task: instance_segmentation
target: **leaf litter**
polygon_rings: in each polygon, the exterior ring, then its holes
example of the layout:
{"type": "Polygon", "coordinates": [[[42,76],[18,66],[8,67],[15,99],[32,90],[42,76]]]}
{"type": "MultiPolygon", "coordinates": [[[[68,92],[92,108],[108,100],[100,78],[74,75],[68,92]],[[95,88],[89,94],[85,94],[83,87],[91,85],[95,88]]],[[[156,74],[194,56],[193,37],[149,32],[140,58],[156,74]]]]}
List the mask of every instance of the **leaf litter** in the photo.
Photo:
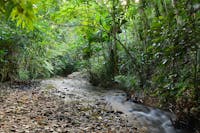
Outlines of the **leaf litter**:
{"type": "Polygon", "coordinates": [[[101,102],[97,101],[92,103],[85,104],[80,101],[76,101],[66,102],[63,99],[51,94],[51,91],[41,91],[40,87],[29,89],[15,89],[8,87],[6,89],[2,89],[2,85],[1,84],[0,101],[0,133],[13,133],[11,132],[23,133],[72,133],[76,132],[81,133],[87,132],[102,133],[121,133],[126,132],[142,133],[146,130],[139,129],[131,123],[127,121],[126,117],[123,113],[114,111],[107,108],[105,102],[101,101],[101,102]]]}

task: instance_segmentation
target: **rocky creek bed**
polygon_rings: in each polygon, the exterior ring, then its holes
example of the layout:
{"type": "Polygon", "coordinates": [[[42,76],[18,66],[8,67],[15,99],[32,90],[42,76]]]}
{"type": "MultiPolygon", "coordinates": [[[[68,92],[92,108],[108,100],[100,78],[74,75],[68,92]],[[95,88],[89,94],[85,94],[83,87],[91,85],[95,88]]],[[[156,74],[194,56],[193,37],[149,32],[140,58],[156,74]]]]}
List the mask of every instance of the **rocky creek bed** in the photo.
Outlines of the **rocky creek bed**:
{"type": "Polygon", "coordinates": [[[115,133],[167,133],[181,132],[173,128],[170,119],[172,119],[176,116],[167,112],[138,104],[132,102],[126,101],[126,93],[120,90],[114,89],[106,89],[92,86],[81,72],[76,72],[65,78],[60,77],[43,80],[39,83],[37,82],[33,84],[32,83],[24,85],[16,84],[11,86],[3,84],[1,84],[0,89],[0,133],[8,133],[12,132],[23,133],[61,133],[74,132],[115,133]]]}

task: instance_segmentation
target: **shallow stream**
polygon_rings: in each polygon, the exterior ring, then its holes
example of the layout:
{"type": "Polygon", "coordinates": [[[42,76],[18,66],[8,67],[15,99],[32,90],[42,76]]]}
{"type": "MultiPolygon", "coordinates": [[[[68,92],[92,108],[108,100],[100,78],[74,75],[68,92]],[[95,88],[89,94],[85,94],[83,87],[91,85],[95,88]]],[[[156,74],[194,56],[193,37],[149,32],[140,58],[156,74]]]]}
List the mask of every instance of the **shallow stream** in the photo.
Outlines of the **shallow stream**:
{"type": "Polygon", "coordinates": [[[93,86],[88,82],[87,78],[83,74],[79,72],[75,72],[70,75],[66,78],[61,77],[45,80],[42,81],[42,86],[46,89],[51,89],[53,94],[54,94],[62,98],[67,102],[71,102],[78,101],[86,104],[95,102],[99,101],[100,102],[106,102],[108,107],[112,110],[116,112],[121,112],[123,116],[124,115],[127,116],[128,121],[130,121],[138,127],[136,128],[142,128],[146,131],[144,132],[153,133],[187,133],[176,129],[172,126],[171,119],[175,119],[175,115],[171,113],[158,109],[146,106],[125,100],[127,99],[126,93],[124,91],[115,89],[116,88],[106,89],[102,88],[93,86]]]}

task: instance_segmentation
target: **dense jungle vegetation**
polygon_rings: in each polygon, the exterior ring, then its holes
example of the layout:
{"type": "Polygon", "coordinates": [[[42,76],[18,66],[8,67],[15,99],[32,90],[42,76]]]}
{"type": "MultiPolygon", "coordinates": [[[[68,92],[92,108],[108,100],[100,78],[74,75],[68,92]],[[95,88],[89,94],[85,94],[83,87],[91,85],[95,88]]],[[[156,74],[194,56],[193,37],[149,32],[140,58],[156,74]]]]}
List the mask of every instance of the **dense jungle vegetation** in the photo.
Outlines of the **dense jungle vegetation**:
{"type": "Polygon", "coordinates": [[[23,81],[40,78],[46,78],[58,75],[66,75],[74,71],[87,70],[90,74],[91,82],[96,85],[108,85],[114,82],[119,84],[131,92],[133,91],[144,92],[149,95],[159,98],[159,107],[166,107],[176,113],[182,123],[199,124],[200,112],[200,5],[199,0],[98,0],[0,0],[0,78],[1,82],[6,81],[23,81]]]}

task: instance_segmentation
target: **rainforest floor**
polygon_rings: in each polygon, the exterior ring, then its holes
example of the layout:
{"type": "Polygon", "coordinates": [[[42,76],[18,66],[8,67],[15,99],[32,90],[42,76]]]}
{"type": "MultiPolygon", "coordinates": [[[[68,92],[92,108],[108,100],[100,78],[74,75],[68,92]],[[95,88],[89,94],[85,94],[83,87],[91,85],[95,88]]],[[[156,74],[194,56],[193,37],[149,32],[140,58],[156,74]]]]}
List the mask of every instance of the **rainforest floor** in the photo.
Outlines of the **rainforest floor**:
{"type": "Polygon", "coordinates": [[[12,85],[8,84],[1,84],[0,95],[0,133],[10,133],[14,132],[21,133],[55,133],[78,132],[96,132],[94,133],[103,132],[107,133],[124,132],[129,132],[140,133],[145,132],[145,128],[143,129],[139,129],[132,124],[127,121],[126,117],[120,112],[116,112],[112,110],[106,108],[105,103],[98,101],[86,104],[79,101],[66,102],[61,98],[55,95],[50,91],[44,90],[40,88],[40,83],[26,83],[26,85],[19,83],[12,83],[12,85]]]}

